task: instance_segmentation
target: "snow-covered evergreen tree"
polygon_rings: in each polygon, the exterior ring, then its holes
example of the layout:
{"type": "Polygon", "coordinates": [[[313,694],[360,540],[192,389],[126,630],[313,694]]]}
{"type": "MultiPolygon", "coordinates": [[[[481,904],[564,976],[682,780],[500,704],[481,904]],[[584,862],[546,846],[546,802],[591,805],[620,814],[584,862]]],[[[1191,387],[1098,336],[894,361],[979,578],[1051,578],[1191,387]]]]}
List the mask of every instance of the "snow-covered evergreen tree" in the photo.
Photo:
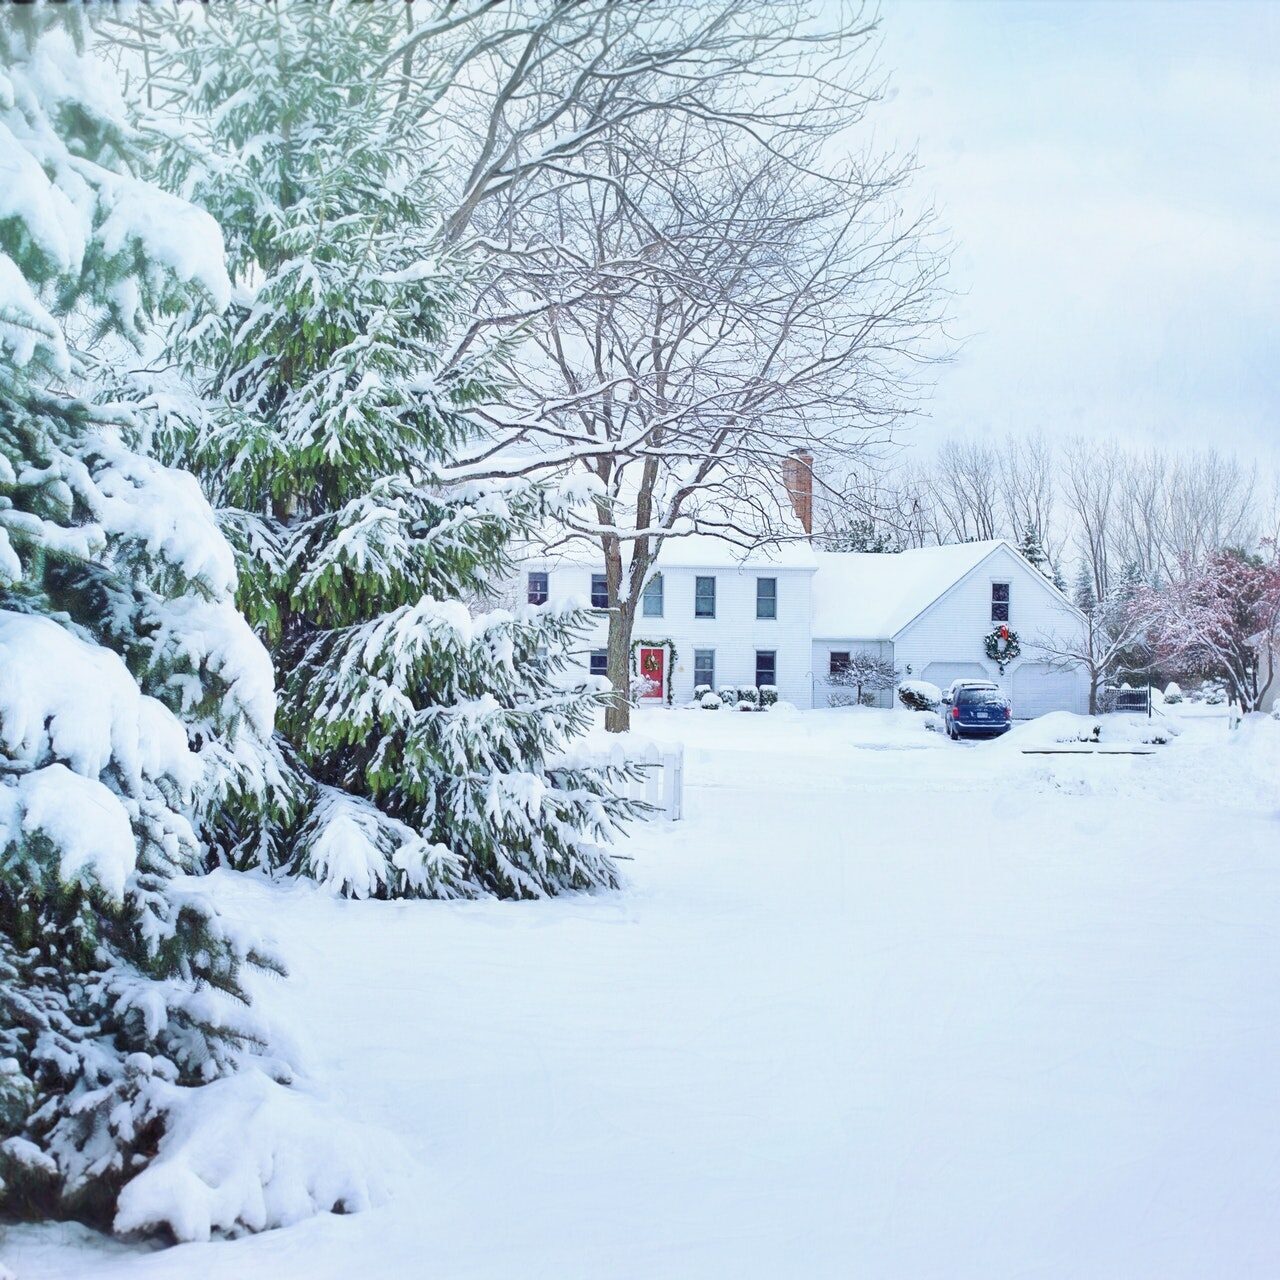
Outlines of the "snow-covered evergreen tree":
{"type": "Polygon", "coordinates": [[[837,552],[889,553],[899,549],[892,534],[882,529],[870,517],[855,517],[821,537],[825,549],[837,552]]]}
{"type": "Polygon", "coordinates": [[[1034,524],[1028,523],[1024,528],[1017,549],[1023,557],[1046,577],[1053,578],[1055,571],[1049,562],[1040,533],[1034,524]]]}
{"type": "Polygon", "coordinates": [[[1073,593],[1074,602],[1084,613],[1089,613],[1096,607],[1098,602],[1093,580],[1093,576],[1086,563],[1081,562],[1077,572],[1073,593]]]}
{"type": "Polygon", "coordinates": [[[236,293],[226,314],[186,329],[178,348],[204,393],[208,416],[176,443],[222,509],[242,557],[241,606],[271,643],[282,678],[280,723],[316,783],[307,818],[292,839],[291,865],[353,896],[496,894],[523,896],[615,883],[604,843],[631,807],[612,793],[609,772],[547,760],[586,727],[603,693],[567,677],[567,655],[586,623],[581,610],[470,612],[509,571],[508,544],[546,518],[546,495],[532,487],[451,484],[448,463],[470,431],[467,405],[493,393],[483,357],[455,352],[449,337],[460,329],[468,282],[459,263],[436,248],[437,216],[419,138],[405,138],[376,68],[386,53],[391,10],[314,6],[217,6],[169,19],[167,59],[193,91],[176,105],[195,142],[174,145],[167,170],[171,183],[212,212],[224,227],[236,293]]]}
{"type": "Polygon", "coordinates": [[[87,50],[84,15],[44,5],[12,8],[0,25],[0,472],[0,1209],[10,1215],[71,1214],[110,1225],[121,1190],[146,1173],[178,1109],[207,1083],[232,1073],[261,1040],[241,986],[244,965],[275,965],[270,957],[229,929],[203,897],[177,881],[201,856],[193,818],[231,773],[250,788],[254,750],[271,732],[274,701],[270,660],[232,604],[235,562],[193,477],[164,467],[140,450],[143,425],[127,408],[96,396],[82,354],[88,344],[140,342],[152,315],[195,303],[224,305],[230,290],[214,220],[137,177],[137,145],[110,77],[87,50]],[[243,745],[249,763],[229,764],[243,745]]]}

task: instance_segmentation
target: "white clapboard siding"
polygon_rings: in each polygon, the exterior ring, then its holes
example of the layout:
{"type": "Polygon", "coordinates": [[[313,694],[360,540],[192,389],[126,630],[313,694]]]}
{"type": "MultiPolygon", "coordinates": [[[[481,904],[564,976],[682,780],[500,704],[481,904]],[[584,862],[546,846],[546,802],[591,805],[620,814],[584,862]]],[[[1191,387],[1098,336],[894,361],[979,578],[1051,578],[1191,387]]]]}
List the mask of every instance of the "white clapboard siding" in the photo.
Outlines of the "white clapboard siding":
{"type": "MultiPolygon", "coordinates": [[[[750,685],[756,682],[756,652],[763,650],[775,653],[778,698],[800,707],[812,706],[810,625],[812,570],[762,563],[734,567],[671,566],[663,569],[663,611],[660,617],[646,617],[639,607],[633,629],[634,641],[670,642],[676,651],[672,682],[673,701],[677,706],[692,701],[695,684],[695,651],[712,650],[716,687],[750,685]],[[696,578],[712,576],[716,583],[716,617],[695,617],[696,578]],[[774,578],[776,585],[776,618],[757,619],[757,578],[774,578]]],[[[529,569],[547,571],[550,599],[589,601],[593,566],[529,559],[513,589],[519,600],[529,569]]],[[[607,614],[595,612],[577,658],[583,670],[588,667],[590,651],[607,647],[607,614]]]]}

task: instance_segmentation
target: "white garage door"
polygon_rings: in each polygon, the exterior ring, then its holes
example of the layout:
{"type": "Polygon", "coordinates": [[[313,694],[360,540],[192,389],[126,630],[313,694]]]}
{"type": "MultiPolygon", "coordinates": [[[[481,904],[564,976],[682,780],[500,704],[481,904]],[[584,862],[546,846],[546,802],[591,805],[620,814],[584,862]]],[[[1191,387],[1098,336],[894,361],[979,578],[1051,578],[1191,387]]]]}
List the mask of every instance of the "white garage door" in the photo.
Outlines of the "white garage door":
{"type": "Polygon", "coordinates": [[[1045,663],[1022,663],[1012,673],[1011,697],[1013,714],[1016,719],[1029,719],[1057,710],[1078,711],[1080,699],[1079,681],[1076,673],[1055,668],[1045,663]]]}
{"type": "Polygon", "coordinates": [[[945,695],[950,684],[957,679],[968,679],[991,680],[991,676],[980,663],[946,662],[932,662],[925,667],[920,678],[937,686],[945,695]]]}

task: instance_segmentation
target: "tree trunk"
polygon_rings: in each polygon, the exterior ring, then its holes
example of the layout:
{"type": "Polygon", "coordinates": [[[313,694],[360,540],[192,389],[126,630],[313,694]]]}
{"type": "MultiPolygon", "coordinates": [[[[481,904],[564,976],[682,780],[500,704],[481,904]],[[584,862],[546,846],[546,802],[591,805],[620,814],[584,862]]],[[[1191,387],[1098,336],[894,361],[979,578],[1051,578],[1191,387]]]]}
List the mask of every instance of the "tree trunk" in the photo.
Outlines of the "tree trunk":
{"type": "Polygon", "coordinates": [[[1093,716],[1098,715],[1098,698],[1099,672],[1095,671],[1090,671],[1090,683],[1088,705],[1088,715],[1093,716]]]}
{"type": "Polygon", "coordinates": [[[630,655],[634,622],[634,605],[618,606],[610,612],[608,628],[607,673],[613,688],[610,705],[606,708],[605,727],[607,732],[620,733],[629,731],[631,706],[630,701],[630,655]]]}

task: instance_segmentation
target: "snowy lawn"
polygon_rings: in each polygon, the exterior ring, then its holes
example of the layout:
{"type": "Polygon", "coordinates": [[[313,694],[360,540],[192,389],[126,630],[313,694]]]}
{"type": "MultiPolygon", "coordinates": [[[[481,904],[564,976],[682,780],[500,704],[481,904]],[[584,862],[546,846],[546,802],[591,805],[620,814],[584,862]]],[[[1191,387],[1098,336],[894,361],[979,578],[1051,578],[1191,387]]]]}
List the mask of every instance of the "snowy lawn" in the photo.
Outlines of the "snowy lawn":
{"type": "Polygon", "coordinates": [[[1181,735],[1149,756],[1025,756],[998,743],[950,744],[904,712],[843,711],[758,715],[680,711],[642,714],[640,734],[686,742],[686,822],[645,828],[627,844],[629,887],[622,894],[537,904],[336,903],[301,885],[279,891],[227,875],[216,886],[226,910],[269,922],[293,970],[289,984],[262,983],[263,1007],[292,1030],[315,1087],[365,1128],[386,1153],[396,1193],[386,1207],[232,1241],[146,1253],[67,1228],[20,1228],[0,1248],[20,1280],[65,1277],[267,1280],[368,1277],[896,1277],[1258,1278],[1280,1274],[1280,982],[1280,722],[1250,722],[1231,741],[1221,718],[1186,717],[1181,735]]]}

